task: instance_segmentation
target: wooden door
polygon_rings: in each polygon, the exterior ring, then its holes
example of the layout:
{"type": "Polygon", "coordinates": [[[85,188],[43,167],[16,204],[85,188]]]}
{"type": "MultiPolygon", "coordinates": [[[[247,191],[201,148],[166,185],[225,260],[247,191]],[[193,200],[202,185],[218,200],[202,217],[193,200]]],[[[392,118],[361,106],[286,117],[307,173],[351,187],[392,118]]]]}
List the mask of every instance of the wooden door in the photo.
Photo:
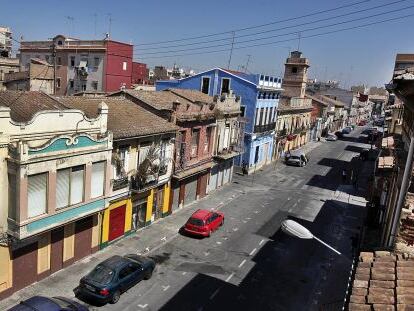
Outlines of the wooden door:
{"type": "Polygon", "coordinates": [[[75,238],[74,257],[75,261],[85,257],[91,254],[92,234],[93,221],[93,217],[91,216],[80,220],[75,223],[75,238]]]}
{"type": "Polygon", "coordinates": [[[12,253],[13,263],[13,289],[17,291],[37,281],[37,277],[38,243],[37,242],[30,244],[13,251],[12,253]]]}
{"type": "Polygon", "coordinates": [[[64,233],[64,229],[63,227],[55,229],[51,233],[51,264],[50,269],[52,274],[53,273],[63,268],[63,245],[64,233]]]}
{"type": "Polygon", "coordinates": [[[109,235],[108,240],[111,241],[122,236],[124,234],[125,226],[125,215],[126,205],[122,205],[122,206],[116,208],[110,211],[109,224],[109,235]]]}
{"type": "Polygon", "coordinates": [[[183,181],[180,185],[179,194],[179,198],[178,203],[180,206],[180,204],[184,205],[185,189],[185,184],[183,181]]]}

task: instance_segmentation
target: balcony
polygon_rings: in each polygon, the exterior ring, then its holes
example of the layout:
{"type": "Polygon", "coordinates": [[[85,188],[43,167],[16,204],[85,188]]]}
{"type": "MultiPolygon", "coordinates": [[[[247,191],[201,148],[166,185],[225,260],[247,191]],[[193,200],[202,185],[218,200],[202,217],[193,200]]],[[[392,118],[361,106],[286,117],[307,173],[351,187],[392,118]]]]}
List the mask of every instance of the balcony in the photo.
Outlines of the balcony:
{"type": "Polygon", "coordinates": [[[255,125],[254,128],[254,133],[262,133],[269,132],[275,130],[276,124],[276,122],[271,123],[266,125],[255,125]]]}
{"type": "Polygon", "coordinates": [[[111,180],[112,186],[112,190],[115,191],[128,187],[129,184],[128,177],[120,177],[122,178],[113,179],[111,180]]]}

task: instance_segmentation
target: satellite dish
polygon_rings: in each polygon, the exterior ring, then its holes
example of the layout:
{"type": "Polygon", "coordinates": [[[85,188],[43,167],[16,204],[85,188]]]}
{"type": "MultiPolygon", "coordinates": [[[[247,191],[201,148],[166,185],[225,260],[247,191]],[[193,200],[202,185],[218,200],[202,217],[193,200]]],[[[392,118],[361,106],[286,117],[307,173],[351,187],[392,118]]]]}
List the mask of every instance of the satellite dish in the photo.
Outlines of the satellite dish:
{"type": "Polygon", "coordinates": [[[289,219],[282,221],[281,227],[282,231],[289,235],[300,238],[301,239],[313,239],[314,237],[312,233],[306,228],[300,224],[295,221],[289,219]]]}

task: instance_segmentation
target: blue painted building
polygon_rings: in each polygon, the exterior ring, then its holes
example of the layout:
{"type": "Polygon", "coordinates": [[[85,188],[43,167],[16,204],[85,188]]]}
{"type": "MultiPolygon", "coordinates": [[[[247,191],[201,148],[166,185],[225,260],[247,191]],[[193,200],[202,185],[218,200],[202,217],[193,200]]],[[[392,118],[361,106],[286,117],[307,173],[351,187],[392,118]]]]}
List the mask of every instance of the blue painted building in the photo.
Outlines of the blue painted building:
{"type": "Polygon", "coordinates": [[[198,90],[211,96],[220,95],[233,91],[234,94],[241,97],[241,106],[242,116],[246,118],[244,146],[244,152],[240,157],[236,158],[235,165],[242,166],[244,162],[250,171],[257,169],[270,162],[273,158],[274,150],[276,116],[281,90],[282,78],[257,74],[248,74],[219,68],[216,68],[185,78],[177,80],[157,81],[156,86],[157,91],[173,88],[198,90]]]}

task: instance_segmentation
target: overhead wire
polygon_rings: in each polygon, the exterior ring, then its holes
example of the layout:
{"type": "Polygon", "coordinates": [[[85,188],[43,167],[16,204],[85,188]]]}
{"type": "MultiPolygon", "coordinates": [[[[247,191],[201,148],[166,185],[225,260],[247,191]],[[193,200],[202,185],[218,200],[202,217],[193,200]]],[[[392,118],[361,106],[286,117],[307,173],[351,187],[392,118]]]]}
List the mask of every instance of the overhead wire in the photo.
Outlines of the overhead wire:
{"type": "MultiPolygon", "coordinates": [[[[367,16],[363,16],[358,18],[334,23],[301,30],[299,31],[300,33],[312,31],[345,24],[351,23],[357,21],[363,20],[388,14],[393,13],[412,8],[414,8],[414,4],[406,7],[379,13],[367,16]]],[[[134,55],[153,55],[160,54],[181,52],[186,51],[199,50],[209,48],[214,48],[231,45],[233,43],[226,43],[224,44],[213,45],[207,46],[199,47],[183,49],[152,52],[140,53],[134,53],[134,55]]],[[[292,35],[298,33],[298,31],[281,34],[264,37],[262,37],[241,41],[234,42],[234,45],[245,43],[252,42],[274,38],[292,35]]]]}
{"type": "Polygon", "coordinates": [[[364,3],[370,2],[372,0],[362,0],[364,1],[359,1],[340,6],[334,8],[322,10],[307,14],[295,17],[285,19],[281,20],[258,25],[251,26],[242,28],[234,29],[222,32],[213,33],[209,34],[196,36],[177,39],[154,42],[141,43],[140,46],[147,45],[154,45],[163,43],[167,43],[185,41],[216,36],[224,34],[230,34],[233,32],[238,32],[253,29],[259,28],[280,23],[282,23],[300,18],[303,18],[317,15],[334,11],[349,7],[355,6],[364,3]]]}
{"type": "MultiPolygon", "coordinates": [[[[252,33],[240,35],[237,35],[234,37],[235,39],[244,37],[255,36],[261,34],[280,31],[281,30],[289,29],[307,25],[339,18],[373,10],[380,8],[382,8],[399,3],[406,2],[410,0],[398,0],[389,3],[375,6],[350,12],[328,17],[317,20],[314,20],[299,24],[291,25],[279,28],[273,29],[252,33]]],[[[189,46],[208,43],[222,41],[227,41],[233,38],[228,36],[228,38],[224,38],[188,43],[155,47],[139,48],[143,44],[135,45],[136,49],[141,51],[159,49],[172,48],[174,47],[189,46]]]]}
{"type": "MultiPolygon", "coordinates": [[[[373,22],[345,28],[324,32],[306,36],[302,36],[301,39],[312,38],[334,33],[340,32],[367,27],[392,21],[404,19],[414,16],[414,13],[410,14],[373,22]]],[[[153,56],[141,58],[142,59],[158,59],[174,57],[189,56],[196,55],[209,54],[223,52],[228,52],[230,49],[220,49],[222,50],[205,51],[203,52],[189,53],[173,55],[157,56],[153,56]]],[[[270,42],[256,44],[244,46],[234,47],[233,50],[237,50],[249,48],[253,47],[270,45],[284,42],[295,41],[298,39],[296,38],[291,38],[289,39],[281,40],[270,42]]]]}

